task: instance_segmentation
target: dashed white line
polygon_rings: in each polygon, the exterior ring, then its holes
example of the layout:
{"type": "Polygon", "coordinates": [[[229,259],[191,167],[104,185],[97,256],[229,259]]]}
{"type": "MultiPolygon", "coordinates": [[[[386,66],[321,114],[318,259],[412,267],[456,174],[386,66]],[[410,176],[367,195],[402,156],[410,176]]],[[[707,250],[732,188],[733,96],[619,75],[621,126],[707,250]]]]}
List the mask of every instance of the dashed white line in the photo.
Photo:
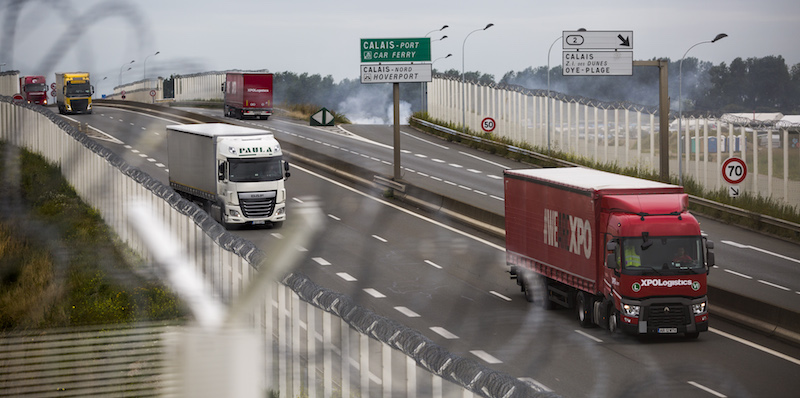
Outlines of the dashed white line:
{"type": "Polygon", "coordinates": [[[431,330],[446,339],[452,340],[453,339],[458,339],[459,337],[441,327],[430,327],[430,331],[431,330]]]}
{"type": "Polygon", "coordinates": [[[354,277],[345,272],[340,272],[336,274],[338,276],[344,280],[350,282],[356,281],[358,280],[354,277]]]}
{"type": "Polygon", "coordinates": [[[304,202],[302,199],[295,197],[293,198],[292,198],[295,202],[303,204],[304,202]]]}
{"type": "Polygon", "coordinates": [[[458,164],[450,163],[449,166],[456,168],[463,168],[463,166],[458,164]]]}
{"type": "Polygon", "coordinates": [[[444,163],[447,161],[439,159],[435,158],[431,160],[437,163],[444,163]]]}
{"type": "Polygon", "coordinates": [[[582,331],[578,330],[573,330],[577,333],[594,341],[598,343],[602,343],[604,341],[600,339],[586,333],[582,331]]]}
{"type": "Polygon", "coordinates": [[[497,200],[504,201],[504,198],[499,197],[494,195],[490,195],[490,197],[497,200]]]}
{"type": "Polygon", "coordinates": [[[474,350],[469,352],[482,360],[490,364],[497,364],[502,363],[502,361],[485,352],[486,351],[478,350],[474,350]]]}
{"type": "Polygon", "coordinates": [[[738,272],[727,269],[724,269],[724,271],[730,273],[734,275],[748,279],[753,279],[753,277],[748,275],[743,274],[738,272]]]}
{"type": "Polygon", "coordinates": [[[482,171],[474,169],[467,169],[467,171],[475,174],[481,174],[482,172],[482,171]]]}
{"type": "Polygon", "coordinates": [[[280,233],[271,233],[271,236],[275,237],[277,239],[282,239],[285,237],[280,233]]]}
{"type": "Polygon", "coordinates": [[[488,175],[489,178],[496,179],[503,179],[503,177],[495,175],[488,175]]]}
{"type": "Polygon", "coordinates": [[[474,190],[470,187],[469,187],[462,185],[458,185],[459,188],[469,191],[470,191],[474,190]]]}
{"type": "Polygon", "coordinates": [[[331,263],[321,257],[315,257],[311,259],[320,265],[325,266],[331,265],[331,263]]]}
{"type": "Polygon", "coordinates": [[[490,295],[491,294],[500,298],[504,300],[509,302],[513,300],[512,299],[495,291],[490,291],[490,295]]]}
{"type": "Polygon", "coordinates": [[[374,297],[375,298],[385,298],[386,296],[378,291],[372,288],[365,288],[367,289],[363,289],[366,293],[374,297]]]}
{"type": "Polygon", "coordinates": [[[789,288],[779,285],[766,281],[762,280],[759,280],[757,281],[766,285],[780,289],[786,291],[792,291],[789,288]]]}
{"type": "Polygon", "coordinates": [[[438,269],[442,269],[442,267],[433,262],[429,260],[427,260],[423,261],[427,264],[432,266],[438,269]]]}
{"type": "Polygon", "coordinates": [[[372,235],[373,238],[380,241],[384,243],[385,243],[389,242],[385,239],[377,235],[372,235]]]}
{"type": "Polygon", "coordinates": [[[688,381],[688,384],[705,391],[720,398],[726,398],[727,396],[702,385],[693,381],[688,381]]]}
{"type": "Polygon", "coordinates": [[[341,221],[342,220],[338,217],[334,215],[330,214],[327,215],[327,216],[332,219],[337,221],[341,221]]]}
{"type": "Polygon", "coordinates": [[[398,311],[404,315],[411,318],[420,317],[420,315],[406,307],[400,306],[394,307],[394,309],[398,311]]]}
{"type": "Polygon", "coordinates": [[[427,155],[421,154],[417,154],[419,153],[413,155],[416,157],[423,158],[427,158],[427,155]]]}
{"type": "Polygon", "coordinates": [[[167,166],[161,163],[156,163],[156,166],[160,168],[163,168],[167,166]]]}

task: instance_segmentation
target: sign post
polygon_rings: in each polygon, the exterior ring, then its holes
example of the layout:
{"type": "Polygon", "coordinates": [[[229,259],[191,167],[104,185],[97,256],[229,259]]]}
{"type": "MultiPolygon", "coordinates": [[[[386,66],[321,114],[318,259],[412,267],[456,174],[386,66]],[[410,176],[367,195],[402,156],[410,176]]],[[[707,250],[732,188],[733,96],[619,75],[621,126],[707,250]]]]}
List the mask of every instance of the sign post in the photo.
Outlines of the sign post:
{"type": "Polygon", "coordinates": [[[394,175],[393,180],[397,183],[401,178],[400,124],[399,110],[400,106],[399,83],[430,82],[432,78],[431,49],[431,42],[429,37],[421,38],[383,38],[361,39],[359,48],[361,60],[361,83],[393,83],[393,98],[394,110],[393,114],[394,158],[394,175]]]}

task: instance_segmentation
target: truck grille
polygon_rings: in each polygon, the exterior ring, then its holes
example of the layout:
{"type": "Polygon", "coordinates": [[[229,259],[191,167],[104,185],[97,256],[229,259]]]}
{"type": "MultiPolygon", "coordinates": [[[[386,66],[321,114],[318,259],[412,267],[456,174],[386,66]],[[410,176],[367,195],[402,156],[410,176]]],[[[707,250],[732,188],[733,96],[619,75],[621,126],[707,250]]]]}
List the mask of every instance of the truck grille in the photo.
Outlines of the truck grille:
{"type": "Polygon", "coordinates": [[[70,103],[72,107],[72,111],[75,112],[82,112],[87,111],[88,105],[88,99],[81,99],[77,100],[70,100],[70,103]]]}
{"type": "Polygon", "coordinates": [[[690,323],[688,316],[688,307],[678,304],[657,304],[647,307],[647,317],[648,327],[674,327],[690,323]]]}
{"type": "Polygon", "coordinates": [[[261,217],[270,217],[274,211],[276,199],[275,195],[271,195],[271,197],[249,198],[243,196],[250,196],[241,194],[240,197],[240,206],[244,216],[249,218],[254,217],[254,218],[261,217]]]}

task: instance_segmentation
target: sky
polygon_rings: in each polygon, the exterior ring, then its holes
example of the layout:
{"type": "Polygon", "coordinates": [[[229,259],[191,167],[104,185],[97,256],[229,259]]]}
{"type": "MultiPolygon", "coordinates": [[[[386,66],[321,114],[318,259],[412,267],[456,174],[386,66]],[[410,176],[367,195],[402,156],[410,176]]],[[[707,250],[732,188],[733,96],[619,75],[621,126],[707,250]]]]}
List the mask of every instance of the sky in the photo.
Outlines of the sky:
{"type": "Polygon", "coordinates": [[[123,0],[24,0],[14,24],[10,5],[21,0],[0,0],[0,63],[3,70],[19,70],[22,75],[43,74],[50,77],[55,71],[84,70],[93,73],[98,91],[110,91],[115,85],[152,77],[234,69],[331,75],[335,81],[359,78],[360,39],[430,37],[435,70],[443,71],[451,69],[489,73],[498,81],[507,72],[548,65],[548,51],[555,40],[549,59],[552,68],[561,64],[561,33],[582,28],[592,31],[633,31],[633,60],[661,58],[679,60],[694,44],[712,39],[719,33],[726,33],[728,38],[692,48],[687,56],[718,64],[739,58],[782,56],[789,67],[800,62],[800,3],[796,0],[744,0],[602,1],[477,0],[406,1],[324,0],[239,1],[199,0],[185,1],[123,0]],[[495,26],[482,30],[489,23],[495,26]]]}

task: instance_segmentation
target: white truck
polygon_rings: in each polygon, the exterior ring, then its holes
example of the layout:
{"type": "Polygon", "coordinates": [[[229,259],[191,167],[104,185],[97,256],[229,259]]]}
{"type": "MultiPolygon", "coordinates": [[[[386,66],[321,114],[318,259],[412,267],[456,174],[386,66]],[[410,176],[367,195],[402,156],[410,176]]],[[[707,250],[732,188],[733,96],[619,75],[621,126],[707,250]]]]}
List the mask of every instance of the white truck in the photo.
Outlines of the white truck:
{"type": "Polygon", "coordinates": [[[286,199],[285,180],[290,176],[288,163],[283,158],[280,144],[269,131],[220,123],[205,124],[173,125],[167,126],[168,140],[168,161],[170,186],[185,198],[196,203],[226,228],[244,225],[270,225],[280,228],[286,217],[286,199]]]}

